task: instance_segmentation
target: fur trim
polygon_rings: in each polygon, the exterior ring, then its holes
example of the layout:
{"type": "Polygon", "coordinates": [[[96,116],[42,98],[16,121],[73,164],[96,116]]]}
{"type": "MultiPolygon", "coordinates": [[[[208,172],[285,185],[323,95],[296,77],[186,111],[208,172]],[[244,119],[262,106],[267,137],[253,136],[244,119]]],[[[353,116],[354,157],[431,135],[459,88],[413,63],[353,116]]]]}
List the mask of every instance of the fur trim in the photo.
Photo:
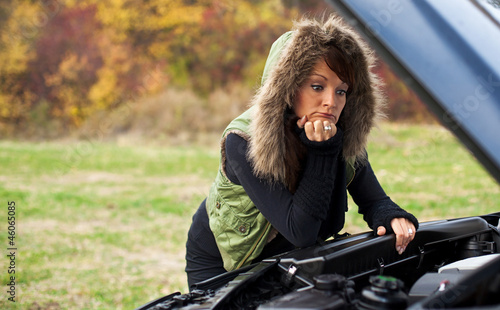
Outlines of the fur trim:
{"type": "Polygon", "coordinates": [[[371,72],[375,62],[373,53],[357,34],[337,16],[331,16],[325,22],[312,19],[303,19],[295,23],[292,35],[284,47],[278,60],[270,70],[264,83],[260,88],[253,99],[252,104],[255,108],[252,116],[250,146],[248,156],[253,165],[254,172],[257,176],[272,182],[279,181],[288,186],[286,178],[288,166],[284,156],[288,152],[285,140],[285,130],[286,114],[293,106],[296,93],[300,86],[304,82],[319,59],[324,56],[332,43],[345,53],[348,59],[354,63],[355,73],[355,84],[347,99],[346,104],[337,125],[344,130],[343,156],[346,161],[362,163],[367,159],[365,151],[368,135],[377,118],[382,116],[380,111],[384,103],[381,91],[382,84],[378,77],[371,72]]]}

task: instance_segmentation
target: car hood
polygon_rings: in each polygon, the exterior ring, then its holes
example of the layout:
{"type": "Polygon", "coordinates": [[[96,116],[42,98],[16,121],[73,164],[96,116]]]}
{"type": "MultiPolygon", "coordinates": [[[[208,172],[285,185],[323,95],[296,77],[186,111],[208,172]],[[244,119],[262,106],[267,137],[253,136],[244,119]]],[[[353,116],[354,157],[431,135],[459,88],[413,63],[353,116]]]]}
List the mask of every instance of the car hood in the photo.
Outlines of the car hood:
{"type": "Polygon", "coordinates": [[[483,165],[490,174],[500,183],[500,0],[422,0],[416,1],[394,0],[329,0],[330,5],[360,32],[407,85],[413,89],[446,128],[452,131],[483,165]]]}

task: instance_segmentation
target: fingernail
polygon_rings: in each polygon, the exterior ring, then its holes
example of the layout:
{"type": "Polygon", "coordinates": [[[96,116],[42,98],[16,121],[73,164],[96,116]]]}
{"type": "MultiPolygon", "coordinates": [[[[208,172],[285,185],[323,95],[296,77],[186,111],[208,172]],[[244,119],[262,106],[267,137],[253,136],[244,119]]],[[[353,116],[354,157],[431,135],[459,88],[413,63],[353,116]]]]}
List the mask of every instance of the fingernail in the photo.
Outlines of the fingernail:
{"type": "Polygon", "coordinates": [[[400,255],[402,253],[401,249],[403,249],[399,246],[397,247],[396,248],[397,251],[400,255]]]}

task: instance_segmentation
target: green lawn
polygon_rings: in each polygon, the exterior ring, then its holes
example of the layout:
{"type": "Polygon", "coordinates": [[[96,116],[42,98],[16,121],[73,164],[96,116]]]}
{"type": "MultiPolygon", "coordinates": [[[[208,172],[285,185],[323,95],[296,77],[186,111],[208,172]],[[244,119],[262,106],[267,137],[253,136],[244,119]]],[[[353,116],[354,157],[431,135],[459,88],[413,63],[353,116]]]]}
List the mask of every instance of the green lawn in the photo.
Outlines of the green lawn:
{"type": "MultiPolygon", "coordinates": [[[[33,143],[0,141],[0,189],[3,223],[0,235],[4,241],[4,250],[0,264],[2,275],[1,309],[132,309],[154,299],[175,291],[187,291],[184,271],[184,245],[192,214],[206,194],[218,165],[217,142],[215,138],[211,147],[174,147],[168,146],[107,143],[96,141],[33,143]],[[8,257],[7,210],[9,201],[16,202],[16,304],[8,301],[8,257]]],[[[499,210],[500,187],[446,131],[434,126],[409,126],[386,124],[373,132],[369,148],[370,160],[379,179],[390,196],[403,207],[412,212],[421,220],[428,220],[482,214],[499,210]]],[[[351,205],[345,230],[352,233],[367,230],[366,226],[356,211],[356,207],[351,205]]]]}

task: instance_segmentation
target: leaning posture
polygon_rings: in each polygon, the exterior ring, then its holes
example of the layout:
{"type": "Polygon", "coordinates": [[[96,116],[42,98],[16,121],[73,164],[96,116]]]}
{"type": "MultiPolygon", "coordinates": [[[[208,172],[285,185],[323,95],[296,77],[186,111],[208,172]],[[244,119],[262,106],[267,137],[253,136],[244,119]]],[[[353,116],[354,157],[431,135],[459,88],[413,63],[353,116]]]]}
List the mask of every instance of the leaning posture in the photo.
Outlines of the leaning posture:
{"type": "Polygon", "coordinates": [[[189,286],[219,274],[245,266],[264,258],[300,247],[310,246],[334,236],[343,228],[349,193],[369,226],[380,236],[391,232],[396,234],[395,250],[401,254],[414,236],[419,223],[415,217],[401,208],[388,197],[377,180],[369,162],[366,147],[368,134],[381,114],[383,100],[380,80],[370,71],[374,64],[373,54],[356,33],[334,15],[324,20],[304,19],[296,22],[293,30],[284,34],[273,44],[264,70],[261,87],[253,99],[249,109],[230,123],[222,134],[220,166],[208,195],[194,215],[186,246],[186,268],[189,286]]]}

